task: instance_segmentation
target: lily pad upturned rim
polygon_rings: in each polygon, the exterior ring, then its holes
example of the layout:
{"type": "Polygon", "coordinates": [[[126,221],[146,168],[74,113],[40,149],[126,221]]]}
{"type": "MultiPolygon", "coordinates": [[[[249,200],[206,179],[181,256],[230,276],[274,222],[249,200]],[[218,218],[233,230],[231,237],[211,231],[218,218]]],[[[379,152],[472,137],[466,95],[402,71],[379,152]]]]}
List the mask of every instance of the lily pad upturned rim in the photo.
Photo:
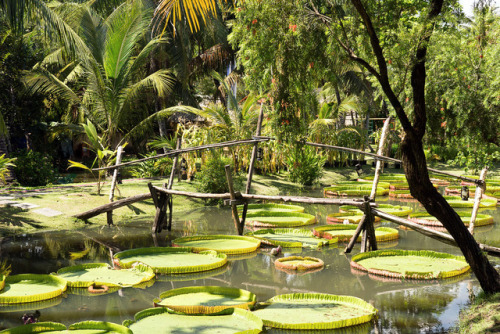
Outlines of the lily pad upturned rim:
{"type": "MultiPolygon", "coordinates": [[[[324,197],[334,197],[355,196],[370,195],[371,191],[371,188],[366,188],[366,189],[362,187],[357,189],[342,189],[345,187],[325,187],[324,190],[324,197]]],[[[379,196],[384,196],[389,193],[389,189],[380,187],[377,187],[375,194],[379,196]]]]}
{"type": "Polygon", "coordinates": [[[100,321],[83,321],[71,325],[67,328],[64,324],[52,322],[41,322],[23,325],[5,330],[0,332],[1,333],[17,334],[55,332],[54,333],[60,332],[65,333],[75,330],[110,330],[114,333],[118,334],[133,334],[131,330],[125,326],[113,323],[100,321]]]}
{"type": "MultiPolygon", "coordinates": [[[[469,199],[468,201],[463,201],[460,196],[444,196],[444,197],[450,205],[450,206],[455,207],[473,207],[474,203],[474,199],[470,198],[469,199]]],[[[494,199],[490,198],[482,198],[479,207],[481,208],[492,207],[496,207],[498,201],[494,199]]]]}
{"type": "Polygon", "coordinates": [[[125,285],[114,282],[95,281],[77,281],[67,280],[68,287],[75,288],[80,288],[89,287],[93,285],[104,285],[110,287],[117,287],[138,286],[145,282],[149,281],[155,277],[155,274],[152,268],[143,264],[139,264],[130,269],[113,270],[109,264],[105,263],[88,263],[84,264],[80,264],[72,266],[65,267],[58,270],[56,274],[61,275],[71,272],[75,273],[81,271],[89,269],[103,268],[107,268],[117,273],[121,270],[134,270],[139,271],[146,274],[143,278],[136,283],[131,285],[125,285]]]}
{"type": "MultiPolygon", "coordinates": [[[[255,329],[253,329],[236,332],[233,334],[256,334],[261,333],[264,325],[263,321],[257,316],[252,312],[244,309],[238,308],[229,308],[217,313],[209,314],[202,315],[202,317],[214,317],[216,320],[218,316],[229,315],[233,315],[244,318],[250,322],[255,324],[255,329]]],[[[197,316],[195,315],[183,315],[176,312],[165,307],[158,307],[154,308],[151,308],[140,311],[134,315],[134,320],[124,320],[123,325],[129,328],[134,324],[145,318],[166,313],[167,314],[171,314],[185,316],[186,320],[193,319],[197,316]]]]}
{"type": "Polygon", "coordinates": [[[178,288],[163,292],[159,295],[159,299],[154,299],[154,307],[166,307],[175,311],[190,314],[205,314],[218,313],[229,308],[240,308],[249,310],[253,309],[257,299],[256,295],[249,291],[232,287],[210,286],[193,286],[189,287],[178,288]],[[232,297],[241,297],[246,298],[247,301],[239,304],[227,305],[219,305],[209,306],[192,304],[194,305],[178,305],[163,303],[164,299],[172,297],[187,294],[200,293],[205,292],[218,295],[222,295],[232,297]]]}
{"type": "Polygon", "coordinates": [[[0,292],[0,304],[9,304],[28,303],[40,301],[49,299],[54,298],[62,294],[67,288],[67,280],[55,276],[44,274],[29,274],[24,274],[12,275],[7,277],[5,283],[7,285],[15,284],[25,280],[40,281],[40,284],[45,285],[44,282],[50,281],[54,287],[52,291],[41,293],[36,293],[26,296],[2,296],[2,292],[0,292]]]}
{"type": "MultiPolygon", "coordinates": [[[[259,234],[295,234],[303,236],[308,236],[315,237],[314,233],[310,230],[305,229],[289,228],[271,228],[267,229],[262,229],[252,232],[246,234],[262,240],[272,245],[276,246],[280,246],[284,248],[300,248],[304,247],[303,243],[299,241],[285,241],[269,239],[264,237],[259,236],[259,234]]],[[[318,239],[318,243],[315,247],[320,247],[326,245],[334,244],[338,242],[338,239],[334,238],[326,239],[318,239]]]]}
{"type": "MultiPolygon", "coordinates": [[[[409,220],[417,223],[423,225],[430,226],[443,227],[442,223],[433,216],[425,212],[419,212],[410,215],[409,220]]],[[[476,220],[474,224],[476,227],[490,225],[494,223],[493,216],[486,214],[481,214],[477,213],[476,220]]],[[[464,212],[458,212],[459,215],[463,222],[465,226],[469,226],[472,214],[464,212]]]]}
{"type": "MultiPolygon", "coordinates": [[[[342,320],[337,320],[325,322],[291,323],[281,322],[274,319],[273,320],[263,319],[264,325],[275,328],[287,329],[312,330],[333,329],[353,326],[371,321],[377,313],[377,309],[365,301],[357,297],[336,295],[320,293],[294,293],[288,294],[278,295],[261,304],[269,306],[276,302],[298,301],[302,301],[305,303],[308,301],[319,301],[327,303],[348,305],[354,308],[363,310],[370,313],[365,315],[364,315],[342,320]]],[[[290,311],[288,311],[286,315],[292,316],[290,311]]],[[[258,310],[253,313],[259,316],[258,310]]]]}
{"type": "MultiPolygon", "coordinates": [[[[338,224],[334,225],[330,224],[331,225],[324,225],[318,226],[313,229],[313,232],[316,236],[320,236],[324,238],[338,238],[339,242],[349,242],[353,235],[351,234],[339,235],[335,235],[327,232],[335,230],[347,230],[351,231],[356,230],[358,224],[338,224]]],[[[375,229],[376,241],[381,242],[391,241],[399,239],[399,230],[392,228],[383,226],[375,229]],[[386,232],[382,234],[380,232],[377,236],[377,231],[382,232],[386,232]]],[[[361,242],[361,236],[359,236],[356,242],[361,242]]]]}
{"type": "Polygon", "coordinates": [[[350,264],[353,268],[373,274],[395,278],[414,279],[444,279],[460,275],[470,270],[470,267],[463,256],[457,256],[446,253],[424,250],[380,250],[360,253],[352,257],[350,264]],[[440,271],[437,276],[430,272],[421,272],[409,271],[402,273],[386,270],[384,269],[366,268],[358,263],[359,261],[373,257],[387,257],[390,256],[415,256],[426,257],[431,260],[436,258],[443,259],[447,259],[459,261],[464,263],[464,266],[456,270],[446,271],[440,271]]]}
{"type": "Polygon", "coordinates": [[[319,269],[324,267],[324,263],[321,259],[313,257],[305,256],[306,257],[298,256],[289,256],[287,257],[278,258],[274,263],[276,268],[281,269],[289,270],[306,271],[319,269]],[[288,261],[311,261],[315,263],[306,264],[308,263],[301,264],[293,264],[285,263],[288,261]]]}
{"type": "MultiPolygon", "coordinates": [[[[378,204],[378,205],[376,209],[386,213],[401,217],[403,217],[407,216],[414,211],[413,210],[412,208],[408,206],[404,206],[388,204],[378,204]]],[[[357,207],[353,205],[343,205],[339,207],[339,212],[355,212],[359,214],[360,212],[362,215],[362,211],[357,207]]]]}
{"type": "MultiPolygon", "coordinates": [[[[360,221],[362,216],[363,216],[363,213],[359,213],[350,211],[351,212],[346,212],[332,213],[327,215],[326,218],[326,223],[334,225],[338,224],[342,224],[345,219],[347,219],[348,220],[350,224],[356,224],[360,221]],[[346,217],[343,219],[341,219],[337,217],[346,217]],[[360,217],[358,218],[353,218],[355,217],[360,217]]],[[[380,217],[376,216],[374,216],[374,221],[377,222],[381,221],[380,217]]]]}
{"type": "Polygon", "coordinates": [[[316,217],[313,215],[305,213],[293,212],[283,212],[261,211],[257,211],[248,213],[246,217],[246,224],[251,226],[258,227],[297,227],[315,224],[316,222],[316,217]],[[307,220],[285,221],[283,222],[266,220],[267,217],[297,217],[304,218],[307,220]],[[258,220],[251,218],[262,218],[258,220]]]}
{"type": "Polygon", "coordinates": [[[212,250],[229,255],[236,254],[243,254],[250,253],[254,252],[260,247],[261,241],[255,238],[245,236],[235,235],[198,235],[194,236],[189,236],[178,238],[172,242],[174,246],[187,247],[192,248],[195,252],[208,250],[212,250]],[[229,249],[220,249],[216,247],[213,248],[209,247],[196,247],[181,245],[184,243],[192,241],[205,240],[213,240],[217,241],[218,239],[233,240],[240,240],[248,242],[253,243],[254,246],[229,249]]]}
{"type": "Polygon", "coordinates": [[[135,263],[141,261],[132,261],[126,262],[122,261],[124,258],[141,255],[162,254],[160,253],[173,254],[178,254],[176,253],[184,254],[186,253],[210,256],[218,260],[212,263],[204,265],[188,265],[173,267],[156,266],[151,266],[155,272],[162,274],[182,274],[202,272],[222,267],[227,263],[227,255],[223,253],[219,253],[211,250],[196,252],[190,247],[146,247],[144,248],[138,248],[122,251],[115,254],[114,256],[121,268],[130,268],[135,263]]]}
{"type": "MultiPolygon", "coordinates": [[[[303,213],[306,209],[302,206],[288,204],[272,203],[251,203],[253,204],[248,204],[248,209],[247,207],[248,212],[253,211],[264,211],[285,212],[296,212],[303,213]],[[279,209],[277,210],[272,210],[274,209],[279,209]]],[[[243,205],[238,205],[238,211],[241,213],[243,209],[243,205]]]]}

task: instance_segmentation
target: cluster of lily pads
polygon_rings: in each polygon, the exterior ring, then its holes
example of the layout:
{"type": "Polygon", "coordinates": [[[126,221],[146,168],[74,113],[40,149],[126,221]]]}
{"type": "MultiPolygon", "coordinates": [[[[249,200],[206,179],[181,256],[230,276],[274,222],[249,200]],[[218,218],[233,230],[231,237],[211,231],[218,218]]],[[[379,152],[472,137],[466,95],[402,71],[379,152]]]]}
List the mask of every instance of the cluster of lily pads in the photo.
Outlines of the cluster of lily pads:
{"type": "MultiPolygon", "coordinates": [[[[472,208],[474,204],[474,184],[463,182],[459,185],[450,185],[451,181],[442,179],[432,178],[431,180],[436,188],[440,186],[445,187],[445,198],[452,207],[462,209],[472,208]],[[472,193],[469,199],[464,200],[459,196],[451,196],[459,194],[463,185],[470,185],[472,193]]],[[[404,174],[397,174],[389,173],[380,175],[380,179],[377,190],[377,195],[382,195],[386,194],[400,201],[413,200],[413,198],[409,191],[409,187],[404,174]]],[[[353,196],[370,195],[374,176],[365,176],[365,178],[354,181],[342,181],[330,187],[324,188],[324,193],[326,197],[342,196],[353,196]]],[[[379,204],[377,208],[379,210],[397,216],[407,218],[419,224],[438,229],[442,229],[443,225],[433,217],[426,213],[412,213],[413,210],[407,206],[397,206],[385,204],[379,204]]],[[[364,213],[356,207],[352,206],[342,206],[339,213],[328,214],[327,219],[327,224],[358,224],[364,213]]],[[[497,206],[500,195],[500,180],[495,179],[487,180],[486,193],[481,200],[479,208],[493,208],[497,206]]],[[[481,226],[493,224],[493,219],[491,215],[483,214],[479,214],[476,219],[475,226],[481,226]]],[[[459,212],[459,215],[467,226],[472,218],[470,212],[459,212]]],[[[375,223],[381,220],[377,217],[375,217],[375,223]]]]}

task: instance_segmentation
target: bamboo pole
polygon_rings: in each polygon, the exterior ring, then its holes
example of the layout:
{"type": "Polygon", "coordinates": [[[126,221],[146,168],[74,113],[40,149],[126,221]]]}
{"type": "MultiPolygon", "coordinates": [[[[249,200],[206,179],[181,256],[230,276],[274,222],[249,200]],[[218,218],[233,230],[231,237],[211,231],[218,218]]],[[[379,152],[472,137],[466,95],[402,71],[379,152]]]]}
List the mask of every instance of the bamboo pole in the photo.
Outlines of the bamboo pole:
{"type": "MultiPolygon", "coordinates": [[[[256,158],[258,147],[258,142],[256,142],[253,147],[252,152],[249,168],[248,172],[247,181],[245,192],[246,194],[250,193],[251,184],[254,170],[254,166],[256,158]]],[[[258,120],[256,132],[256,136],[260,136],[263,118],[263,104],[261,104],[258,120]]]]}
{"type": "MultiPolygon", "coordinates": [[[[109,202],[113,202],[114,200],[114,194],[116,186],[119,168],[115,168],[113,172],[112,180],[111,185],[109,196],[109,202]]],[[[122,155],[123,151],[123,147],[120,145],[117,150],[116,163],[115,165],[119,165],[121,162],[122,155]]],[[[112,211],[108,211],[107,214],[107,224],[109,225],[113,225],[113,222],[112,211]]]]}
{"type": "MultiPolygon", "coordinates": [[[[385,144],[386,139],[391,119],[390,115],[385,121],[383,126],[381,135],[377,152],[377,155],[382,155],[385,144]]],[[[375,201],[376,194],[376,190],[378,185],[381,169],[381,164],[382,164],[381,160],[377,160],[376,165],[374,178],[371,191],[370,198],[375,201]]]]}
{"type": "MultiPolygon", "coordinates": [[[[446,233],[438,231],[433,230],[416,223],[410,221],[406,219],[388,214],[383,212],[376,209],[372,209],[372,212],[377,216],[384,219],[410,228],[420,233],[437,240],[458,247],[457,243],[452,236],[446,233]]],[[[491,246],[484,244],[478,244],[479,248],[491,255],[495,256],[500,257],[500,248],[491,246]]]]}
{"type": "Polygon", "coordinates": [[[479,180],[483,181],[483,185],[476,185],[475,196],[475,200],[473,208],[471,215],[471,219],[469,225],[469,231],[472,235],[474,232],[474,226],[478,211],[482,196],[484,191],[486,187],[486,184],[484,183],[486,176],[488,168],[489,167],[484,167],[486,168],[483,168],[480,174],[479,180]]]}
{"type": "Polygon", "coordinates": [[[151,193],[145,193],[133,196],[120,200],[105,204],[82,213],[76,214],[72,216],[78,219],[86,220],[106,212],[112,211],[118,208],[151,198],[151,193]]]}
{"type": "Polygon", "coordinates": [[[231,202],[232,214],[234,223],[239,235],[243,235],[243,227],[240,221],[238,213],[237,206],[235,202],[237,198],[236,194],[233,187],[233,182],[231,170],[231,166],[226,164],[225,168],[226,176],[228,184],[230,197],[232,204],[231,202]]]}
{"type": "MultiPolygon", "coordinates": [[[[402,163],[402,161],[400,160],[376,154],[354,149],[324,144],[314,143],[310,142],[306,142],[305,144],[311,146],[348,152],[362,154],[373,157],[373,158],[391,162],[402,163]]],[[[432,168],[427,167],[428,171],[432,172],[436,174],[439,174],[452,177],[458,179],[477,184],[482,184],[482,182],[476,179],[471,178],[463,176],[456,175],[451,173],[442,171],[432,168]]]]}
{"type": "MultiPolygon", "coordinates": [[[[172,189],[173,184],[174,180],[175,171],[177,167],[178,159],[179,155],[175,155],[173,162],[172,168],[168,184],[165,188],[170,189],[172,189]]],[[[177,140],[176,149],[177,151],[181,149],[182,138],[180,136],[177,140]]]]}
{"type": "Polygon", "coordinates": [[[118,165],[92,169],[92,171],[96,171],[112,169],[134,164],[152,159],[156,159],[168,156],[174,156],[178,154],[196,151],[214,148],[220,148],[241,145],[251,144],[259,142],[264,142],[273,139],[269,137],[263,137],[261,136],[249,139],[230,141],[193,147],[177,150],[172,150],[166,153],[150,157],[143,158],[128,162],[122,163],[118,165]]]}

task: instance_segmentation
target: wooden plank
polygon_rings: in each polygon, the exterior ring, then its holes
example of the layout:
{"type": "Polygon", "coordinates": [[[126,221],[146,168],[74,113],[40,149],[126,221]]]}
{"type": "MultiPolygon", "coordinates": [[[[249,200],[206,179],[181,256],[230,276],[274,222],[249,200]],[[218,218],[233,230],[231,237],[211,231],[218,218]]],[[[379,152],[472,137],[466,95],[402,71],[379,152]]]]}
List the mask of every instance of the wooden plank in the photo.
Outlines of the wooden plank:
{"type": "MultiPolygon", "coordinates": [[[[391,120],[391,116],[389,116],[385,121],[383,126],[381,135],[377,152],[377,155],[382,155],[386,140],[387,134],[391,120]]],[[[372,188],[370,196],[371,199],[375,200],[376,196],[376,191],[378,184],[381,170],[382,164],[381,160],[377,160],[376,165],[374,179],[372,184],[372,188]]]]}
{"type": "MultiPolygon", "coordinates": [[[[482,196],[486,186],[483,182],[483,186],[479,185],[476,186],[475,195],[475,199],[469,225],[469,231],[472,235],[474,232],[474,226],[478,211],[482,196]]],[[[479,180],[483,181],[484,182],[487,174],[488,167],[484,167],[486,168],[483,168],[480,174],[479,180]]]]}
{"type": "Polygon", "coordinates": [[[136,202],[143,201],[151,198],[151,193],[149,192],[147,193],[139,194],[120,200],[109,203],[103,205],[87,211],[72,216],[76,218],[84,220],[89,219],[103,213],[109,212],[124,206],[132,204],[136,202]]]}

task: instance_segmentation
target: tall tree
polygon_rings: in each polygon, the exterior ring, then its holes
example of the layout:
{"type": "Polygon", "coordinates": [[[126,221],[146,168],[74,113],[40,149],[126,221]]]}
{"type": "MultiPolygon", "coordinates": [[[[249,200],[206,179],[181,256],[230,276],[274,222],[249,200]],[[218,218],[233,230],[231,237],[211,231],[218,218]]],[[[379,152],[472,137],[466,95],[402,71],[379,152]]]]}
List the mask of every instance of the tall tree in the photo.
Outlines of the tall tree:
{"type": "MultiPolygon", "coordinates": [[[[392,22],[388,22],[388,26],[395,24],[400,29],[405,29],[405,21],[401,26],[404,10],[398,10],[406,1],[390,1],[383,4],[364,3],[360,0],[350,0],[359,25],[355,27],[362,27],[362,31],[356,31],[365,35],[369,46],[361,46],[347,37],[345,17],[337,17],[335,21],[342,32],[337,38],[338,43],[342,46],[351,60],[366,68],[377,81],[395,111],[404,131],[404,137],[401,144],[401,150],[404,171],[410,187],[411,194],[424,206],[427,211],[438,219],[456,241],[479,281],[484,291],[488,293],[500,292],[500,276],[463,223],[458,215],[432,185],[429,176],[422,142],[426,131],[427,116],[425,96],[426,72],[426,59],[428,51],[429,42],[436,27],[439,22],[444,0],[432,0],[428,3],[419,3],[422,9],[411,25],[415,37],[413,45],[406,51],[411,61],[408,68],[410,78],[412,105],[404,104],[396,92],[390,78],[388,67],[391,63],[386,57],[387,52],[381,40],[382,33],[387,27],[380,25],[384,17],[392,17],[392,22]]],[[[393,36],[387,34],[382,36],[385,43],[393,36]]]]}

